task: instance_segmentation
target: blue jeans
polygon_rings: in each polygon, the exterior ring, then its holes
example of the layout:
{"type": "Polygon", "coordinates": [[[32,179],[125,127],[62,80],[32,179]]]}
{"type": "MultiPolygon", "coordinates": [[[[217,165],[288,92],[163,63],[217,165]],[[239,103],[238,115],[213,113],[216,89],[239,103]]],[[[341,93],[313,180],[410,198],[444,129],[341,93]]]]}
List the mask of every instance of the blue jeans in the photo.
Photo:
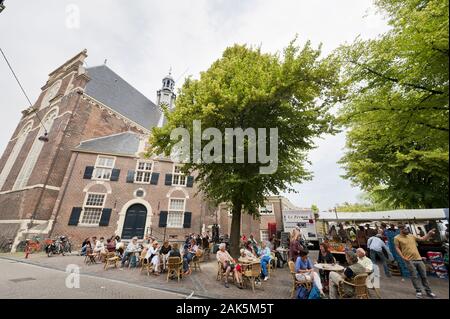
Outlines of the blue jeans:
{"type": "Polygon", "coordinates": [[[188,253],[188,254],[184,256],[183,261],[183,271],[185,272],[189,270],[189,264],[193,257],[193,254],[192,253],[188,253]]]}
{"type": "Polygon", "coordinates": [[[122,266],[123,266],[129,257],[132,253],[133,252],[124,252],[121,262],[122,266]]]}
{"type": "Polygon", "coordinates": [[[261,262],[262,273],[264,277],[267,277],[268,275],[267,265],[270,261],[270,257],[268,256],[263,256],[261,259],[260,264],[261,262]]]}
{"type": "Polygon", "coordinates": [[[373,264],[376,264],[377,256],[381,261],[382,262],[385,274],[387,277],[391,277],[391,274],[387,264],[386,258],[383,253],[381,250],[381,252],[373,250],[370,250],[370,259],[372,260],[373,264]]]}

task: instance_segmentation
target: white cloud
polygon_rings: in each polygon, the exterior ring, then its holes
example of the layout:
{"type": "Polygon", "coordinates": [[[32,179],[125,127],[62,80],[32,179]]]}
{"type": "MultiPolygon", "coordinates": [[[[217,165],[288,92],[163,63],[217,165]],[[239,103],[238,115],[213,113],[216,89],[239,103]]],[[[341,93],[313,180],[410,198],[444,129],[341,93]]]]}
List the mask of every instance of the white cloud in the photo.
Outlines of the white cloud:
{"type": "MultiPolygon", "coordinates": [[[[373,37],[387,29],[381,18],[373,15],[374,10],[370,0],[342,0],[338,1],[320,0],[286,0],[282,1],[262,0],[200,0],[164,2],[160,1],[78,0],[14,1],[6,0],[6,11],[0,13],[0,45],[8,55],[31,99],[35,100],[47,78],[47,74],[81,50],[87,47],[89,56],[87,62],[89,66],[101,64],[108,58],[108,65],[148,97],[155,101],[156,90],[161,86],[161,80],[171,66],[176,79],[188,71],[178,82],[180,86],[184,77],[191,74],[196,77],[221,55],[225,47],[238,43],[261,45],[263,50],[272,52],[281,51],[297,33],[301,42],[309,39],[316,45],[323,43],[324,54],[329,52],[343,42],[351,42],[356,36],[373,37]],[[66,7],[69,3],[80,7],[80,29],[66,28],[66,7]]],[[[304,206],[314,202],[325,208],[339,201],[351,200],[358,191],[350,188],[347,182],[339,178],[340,171],[335,162],[342,155],[343,136],[330,137],[318,142],[319,148],[310,153],[314,162],[313,169],[316,177],[314,181],[298,187],[301,193],[291,198],[304,206]]],[[[5,148],[21,116],[20,112],[27,104],[4,62],[0,60],[0,105],[1,109],[0,150],[5,148]]]]}

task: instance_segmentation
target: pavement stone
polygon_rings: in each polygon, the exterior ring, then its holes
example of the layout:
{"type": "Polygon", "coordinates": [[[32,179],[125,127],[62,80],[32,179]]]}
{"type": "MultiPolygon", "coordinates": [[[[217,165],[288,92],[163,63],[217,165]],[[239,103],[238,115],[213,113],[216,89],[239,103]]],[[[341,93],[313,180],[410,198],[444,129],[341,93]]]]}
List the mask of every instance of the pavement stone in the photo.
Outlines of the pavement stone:
{"type": "MultiPolygon", "coordinates": [[[[214,255],[210,255],[212,260],[201,263],[201,271],[194,271],[191,275],[184,278],[179,283],[175,280],[166,281],[166,275],[155,276],[153,275],[147,276],[146,272],[141,273],[139,269],[117,269],[113,268],[103,269],[103,264],[91,265],[86,265],[83,257],[77,255],[48,257],[42,254],[32,254],[28,259],[15,255],[2,254],[0,258],[6,258],[56,270],[65,271],[67,265],[76,265],[80,267],[80,273],[96,277],[129,283],[139,286],[158,289],[162,291],[173,292],[188,295],[192,294],[196,297],[205,298],[238,299],[290,299],[290,293],[292,278],[287,267],[275,270],[268,281],[264,281],[261,286],[255,288],[255,293],[249,288],[242,290],[231,284],[229,288],[225,288],[223,284],[216,280],[217,266],[214,255]]],[[[408,299],[415,298],[415,292],[409,279],[403,280],[399,277],[387,278],[381,273],[381,294],[383,299],[408,299]]],[[[449,299],[449,288],[448,279],[441,279],[429,276],[429,280],[433,290],[439,298],[449,299]]],[[[317,252],[311,252],[311,259],[316,260],[317,252]]],[[[371,291],[371,297],[375,298],[375,294],[371,291]]]]}

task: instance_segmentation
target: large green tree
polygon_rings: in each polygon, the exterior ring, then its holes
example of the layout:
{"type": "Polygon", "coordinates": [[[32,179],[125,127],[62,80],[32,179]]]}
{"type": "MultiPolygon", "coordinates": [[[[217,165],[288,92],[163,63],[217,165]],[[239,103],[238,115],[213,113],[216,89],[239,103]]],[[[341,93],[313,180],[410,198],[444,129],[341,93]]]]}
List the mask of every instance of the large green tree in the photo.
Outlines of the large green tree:
{"type": "MultiPolygon", "coordinates": [[[[237,256],[239,252],[240,222],[242,213],[247,213],[259,217],[258,206],[263,204],[266,196],[284,191],[293,191],[290,185],[310,179],[311,175],[304,167],[307,151],[313,148],[313,138],[323,133],[333,131],[330,124],[331,116],[328,111],[338,95],[339,82],[338,78],[339,67],[333,60],[322,59],[320,49],[313,49],[309,42],[299,48],[294,41],[280,55],[264,53],[259,49],[241,45],[237,45],[227,48],[220,59],[213,63],[207,71],[202,72],[199,80],[190,78],[186,80],[179,93],[174,111],[166,113],[168,120],[164,127],[154,129],[150,141],[150,154],[169,153],[178,140],[171,140],[170,135],[174,128],[182,127],[187,129],[193,138],[193,120],[201,121],[202,128],[217,128],[223,135],[226,128],[268,128],[278,128],[278,169],[272,174],[260,174],[261,163],[249,163],[248,158],[242,163],[235,163],[236,152],[233,156],[233,163],[225,163],[223,155],[221,163],[193,162],[194,151],[190,153],[191,162],[184,165],[185,172],[197,172],[196,181],[201,191],[210,199],[217,203],[226,202],[232,206],[232,219],[230,239],[232,255],[237,256]]],[[[249,140],[245,139],[244,148],[246,155],[249,147],[249,140]]],[[[219,147],[225,155],[225,143],[224,138],[219,147]]],[[[267,135],[266,147],[270,142],[267,135]]],[[[203,141],[202,148],[209,142],[203,141]]]]}
{"type": "Polygon", "coordinates": [[[391,29],[375,39],[364,41],[358,38],[353,44],[341,47],[338,52],[343,62],[344,80],[349,88],[347,99],[340,114],[340,119],[348,127],[346,155],[340,160],[346,171],[346,177],[366,191],[371,192],[373,197],[389,206],[415,208],[448,207],[449,111],[448,85],[449,81],[448,67],[449,49],[448,0],[379,0],[374,2],[386,16],[391,29]]]}

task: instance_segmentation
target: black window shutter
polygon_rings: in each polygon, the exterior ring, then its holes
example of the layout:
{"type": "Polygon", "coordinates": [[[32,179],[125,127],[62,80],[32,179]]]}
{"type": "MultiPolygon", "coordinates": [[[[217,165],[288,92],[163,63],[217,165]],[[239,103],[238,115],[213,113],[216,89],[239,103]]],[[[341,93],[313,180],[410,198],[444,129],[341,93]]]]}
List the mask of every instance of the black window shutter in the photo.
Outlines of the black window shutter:
{"type": "Polygon", "coordinates": [[[108,226],[109,224],[110,217],[112,212],[112,209],[108,208],[106,208],[102,210],[102,214],[100,219],[99,226],[108,226]]]}
{"type": "Polygon", "coordinates": [[[94,168],[93,166],[87,166],[85,169],[85,170],[84,174],[83,179],[91,179],[93,174],[94,168]]]}
{"type": "Polygon", "coordinates": [[[166,211],[161,211],[160,214],[159,223],[159,227],[163,228],[167,226],[167,222],[168,212],[166,211]]]}
{"type": "Polygon", "coordinates": [[[172,174],[166,174],[165,177],[165,185],[171,186],[172,184],[172,174]]]}
{"type": "Polygon", "coordinates": [[[151,179],[150,184],[152,185],[156,185],[158,184],[159,174],[160,173],[152,173],[151,175],[151,179]]]}
{"type": "Polygon", "coordinates": [[[111,178],[110,176],[110,181],[118,181],[119,179],[120,173],[120,169],[112,169],[111,178]]]}
{"type": "Polygon", "coordinates": [[[183,228],[191,228],[191,224],[192,214],[191,212],[184,212],[184,217],[183,228]]]}
{"type": "Polygon", "coordinates": [[[81,207],[73,207],[72,210],[69,220],[68,225],[73,226],[77,226],[79,222],[80,217],[82,209],[81,207]]]}
{"type": "Polygon", "coordinates": [[[187,182],[186,186],[189,187],[193,187],[194,181],[194,177],[192,176],[188,176],[187,178],[187,182]]]}
{"type": "Polygon", "coordinates": [[[129,170],[127,174],[127,177],[126,182],[129,183],[134,183],[134,181],[135,171],[133,170],[129,170]]]}

